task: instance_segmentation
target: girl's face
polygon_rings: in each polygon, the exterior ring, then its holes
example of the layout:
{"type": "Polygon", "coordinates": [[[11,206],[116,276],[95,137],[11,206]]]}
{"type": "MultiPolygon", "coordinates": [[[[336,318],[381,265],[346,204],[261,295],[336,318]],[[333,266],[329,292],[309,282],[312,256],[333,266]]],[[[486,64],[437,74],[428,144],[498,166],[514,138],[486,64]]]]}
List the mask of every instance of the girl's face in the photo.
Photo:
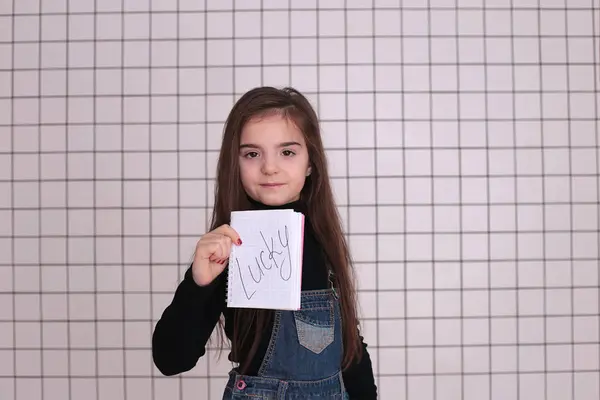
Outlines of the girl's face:
{"type": "Polygon", "coordinates": [[[259,119],[249,121],[244,127],[241,134],[239,160],[241,181],[246,193],[255,200],[267,205],[280,205],[298,200],[306,178],[310,174],[309,158],[304,136],[294,123],[279,115],[270,115],[259,119]]]}

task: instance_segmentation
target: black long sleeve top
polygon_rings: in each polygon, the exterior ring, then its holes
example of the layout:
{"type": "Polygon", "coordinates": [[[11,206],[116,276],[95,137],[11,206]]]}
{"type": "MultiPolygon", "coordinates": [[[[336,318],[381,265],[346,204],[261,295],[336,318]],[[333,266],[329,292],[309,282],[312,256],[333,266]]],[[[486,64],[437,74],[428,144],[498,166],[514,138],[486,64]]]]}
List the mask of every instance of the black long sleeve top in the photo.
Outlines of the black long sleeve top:
{"type": "MultiPolygon", "coordinates": [[[[225,334],[230,340],[232,336],[232,314],[225,301],[227,269],[209,285],[199,286],[194,282],[190,267],[186,272],[183,279],[178,286],[171,302],[163,312],[154,329],[152,340],[152,352],[154,364],[163,375],[170,376],[191,370],[206,352],[206,345],[221,315],[225,317],[225,334]]],[[[314,290],[328,288],[328,278],[324,259],[318,243],[310,226],[310,222],[306,218],[305,226],[304,250],[302,272],[302,290],[314,290]]],[[[343,372],[344,383],[351,399],[369,400],[377,398],[377,390],[374,380],[372,365],[367,349],[367,345],[361,336],[363,355],[360,362],[354,364],[343,372]]],[[[270,335],[264,334],[258,349],[251,362],[248,374],[255,374],[258,370],[269,343],[270,335]]]]}

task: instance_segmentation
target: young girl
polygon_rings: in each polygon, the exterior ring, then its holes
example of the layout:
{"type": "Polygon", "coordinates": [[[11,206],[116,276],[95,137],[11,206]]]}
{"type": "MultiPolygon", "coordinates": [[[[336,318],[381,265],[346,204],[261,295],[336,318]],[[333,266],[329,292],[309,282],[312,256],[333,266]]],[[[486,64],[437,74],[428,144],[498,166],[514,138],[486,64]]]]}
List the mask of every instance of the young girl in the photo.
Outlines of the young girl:
{"type": "Polygon", "coordinates": [[[215,202],[210,231],[198,241],[193,262],[178,287],[171,303],[164,311],[154,330],[152,345],[154,363],[163,374],[170,376],[190,370],[206,352],[206,345],[217,323],[222,327],[231,344],[229,360],[238,365],[230,371],[223,399],[375,399],[377,395],[370,358],[359,332],[355,289],[353,285],[351,260],[334,201],[317,116],[307,99],[295,89],[263,87],[250,90],[237,101],[227,119],[218,163],[215,202]],[[229,225],[231,210],[292,208],[305,214],[305,230],[302,273],[301,309],[296,311],[227,308],[225,298],[228,258],[232,246],[241,245],[243,239],[229,225]]]}

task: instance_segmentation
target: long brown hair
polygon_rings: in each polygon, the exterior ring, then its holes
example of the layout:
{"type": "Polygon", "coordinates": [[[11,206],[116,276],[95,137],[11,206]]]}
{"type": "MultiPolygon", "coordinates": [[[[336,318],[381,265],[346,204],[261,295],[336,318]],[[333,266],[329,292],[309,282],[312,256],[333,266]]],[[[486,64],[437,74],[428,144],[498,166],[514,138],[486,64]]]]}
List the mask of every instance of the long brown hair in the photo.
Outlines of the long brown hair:
{"type": "MultiPolygon", "coordinates": [[[[341,221],[335,204],[330,182],[325,151],[322,142],[319,123],[317,115],[307,98],[294,88],[259,87],[249,91],[240,97],[233,107],[225,123],[222,145],[217,166],[217,177],[215,191],[215,201],[210,230],[230,222],[230,212],[236,210],[246,210],[251,208],[251,204],[242,186],[239,171],[239,150],[241,133],[244,126],[249,120],[273,113],[278,113],[294,123],[303,133],[307,146],[311,171],[301,192],[300,199],[304,205],[307,217],[311,223],[318,241],[323,247],[326,259],[334,274],[334,283],[339,296],[342,321],[344,353],[342,363],[344,369],[360,358],[362,349],[358,329],[359,324],[356,305],[356,294],[351,260],[348,245],[343,234],[341,221]]],[[[245,371],[256,351],[262,335],[272,315],[272,310],[242,309],[233,309],[234,319],[232,346],[232,359],[240,362],[242,371],[245,371]]],[[[223,328],[222,318],[219,325],[223,328]]]]}

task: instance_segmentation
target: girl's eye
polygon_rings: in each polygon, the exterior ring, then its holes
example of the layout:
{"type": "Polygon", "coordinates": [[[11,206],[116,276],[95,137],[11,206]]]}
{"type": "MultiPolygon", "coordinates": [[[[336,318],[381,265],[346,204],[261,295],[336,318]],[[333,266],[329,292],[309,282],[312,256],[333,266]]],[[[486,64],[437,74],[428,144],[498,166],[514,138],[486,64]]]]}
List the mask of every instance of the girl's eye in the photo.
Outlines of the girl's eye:
{"type": "Polygon", "coordinates": [[[258,153],[254,151],[252,151],[247,153],[243,156],[246,158],[253,158],[258,156],[258,153]]]}
{"type": "Polygon", "coordinates": [[[284,156],[291,156],[296,154],[293,151],[289,150],[284,150],[283,153],[284,156]]]}

